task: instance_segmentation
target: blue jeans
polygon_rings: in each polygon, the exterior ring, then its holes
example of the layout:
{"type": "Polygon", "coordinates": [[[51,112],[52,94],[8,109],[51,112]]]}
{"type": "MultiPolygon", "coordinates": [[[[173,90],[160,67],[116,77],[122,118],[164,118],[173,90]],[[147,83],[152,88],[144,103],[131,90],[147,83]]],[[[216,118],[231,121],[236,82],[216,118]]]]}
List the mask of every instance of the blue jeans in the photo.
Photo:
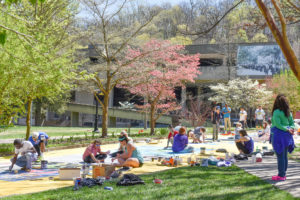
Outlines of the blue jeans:
{"type": "MultiPolygon", "coordinates": [[[[15,164],[18,166],[23,168],[24,167],[28,168],[26,169],[31,169],[32,167],[32,162],[36,160],[36,154],[30,153],[25,153],[27,154],[18,157],[15,164]]],[[[11,160],[12,162],[12,159],[11,160]]]]}
{"type": "Polygon", "coordinates": [[[278,171],[278,176],[283,177],[287,176],[286,175],[286,173],[288,165],[288,158],[287,154],[288,152],[288,148],[286,148],[281,154],[277,154],[276,152],[277,157],[278,171]]]}
{"type": "Polygon", "coordinates": [[[176,153],[193,153],[194,152],[194,148],[191,146],[186,146],[185,149],[179,152],[176,153]]]}

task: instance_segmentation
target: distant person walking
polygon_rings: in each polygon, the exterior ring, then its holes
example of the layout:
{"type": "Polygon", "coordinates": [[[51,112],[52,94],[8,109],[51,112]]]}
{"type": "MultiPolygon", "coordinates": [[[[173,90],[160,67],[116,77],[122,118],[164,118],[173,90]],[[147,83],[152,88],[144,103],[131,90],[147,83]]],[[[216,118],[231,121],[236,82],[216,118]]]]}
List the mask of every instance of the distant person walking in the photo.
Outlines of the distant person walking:
{"type": "Polygon", "coordinates": [[[287,152],[292,153],[295,147],[293,138],[294,132],[294,122],[292,114],[290,110],[287,98],[284,95],[280,94],[276,97],[273,107],[272,112],[272,128],[271,126],[272,139],[271,139],[274,151],[276,152],[278,168],[278,176],[272,176],[272,180],[279,181],[284,181],[286,178],[286,173],[288,166],[288,159],[287,152]]]}
{"type": "Polygon", "coordinates": [[[255,118],[256,126],[257,130],[258,128],[262,128],[263,124],[263,122],[265,119],[265,113],[263,109],[262,110],[262,106],[260,106],[256,109],[255,114],[255,118]]]}
{"type": "Polygon", "coordinates": [[[230,117],[231,113],[231,109],[226,103],[225,106],[222,110],[223,115],[224,117],[224,121],[225,131],[227,131],[227,135],[231,133],[231,120],[230,122],[231,118],[230,117]]]}
{"type": "Polygon", "coordinates": [[[240,108],[240,113],[239,114],[240,116],[239,121],[242,125],[242,129],[246,129],[245,128],[247,121],[247,113],[243,107],[240,108]]]}
{"type": "Polygon", "coordinates": [[[211,114],[211,119],[213,127],[213,141],[218,140],[218,136],[220,123],[221,115],[219,107],[215,106],[211,114]]]}

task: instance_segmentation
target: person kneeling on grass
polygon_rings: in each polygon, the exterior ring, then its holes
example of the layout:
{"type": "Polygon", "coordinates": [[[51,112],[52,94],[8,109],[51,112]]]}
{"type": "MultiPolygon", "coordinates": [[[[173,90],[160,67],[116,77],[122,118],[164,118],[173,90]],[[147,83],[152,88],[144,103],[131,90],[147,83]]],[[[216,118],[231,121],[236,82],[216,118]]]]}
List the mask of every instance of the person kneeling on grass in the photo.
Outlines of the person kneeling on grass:
{"type": "Polygon", "coordinates": [[[105,152],[102,152],[100,147],[101,143],[99,140],[94,140],[94,142],[87,147],[83,155],[83,161],[87,163],[99,163],[104,161],[104,160],[110,152],[109,151],[105,152]]]}
{"type": "Polygon", "coordinates": [[[253,152],[254,146],[254,142],[251,137],[247,134],[246,130],[241,130],[239,131],[240,137],[240,138],[236,140],[235,139],[236,145],[241,154],[249,154],[253,152]]]}
{"type": "Polygon", "coordinates": [[[188,138],[186,134],[186,131],[184,127],[181,127],[179,130],[179,134],[177,134],[174,138],[174,140],[172,148],[173,152],[178,153],[189,153],[194,152],[194,148],[190,146],[188,146],[188,138]]]}
{"type": "Polygon", "coordinates": [[[44,152],[45,152],[45,149],[48,143],[49,136],[44,132],[34,132],[33,131],[32,136],[28,137],[30,138],[27,140],[31,142],[35,149],[38,154],[38,158],[42,157],[44,152]]]}
{"type": "Polygon", "coordinates": [[[33,146],[29,141],[22,141],[19,139],[15,139],[14,142],[15,152],[14,156],[11,160],[12,163],[10,167],[9,166],[9,170],[10,172],[13,168],[14,164],[15,164],[20,167],[24,170],[28,172],[31,171],[32,166],[32,162],[36,161],[37,158],[36,151],[33,146]],[[20,154],[21,154],[21,156],[17,156],[20,154]]]}
{"type": "MultiPolygon", "coordinates": [[[[118,155],[116,154],[121,154],[125,152],[125,146],[124,146],[120,143],[118,151],[110,154],[111,157],[114,158],[118,155]]],[[[124,137],[128,138],[128,143],[129,143],[133,144],[134,142],[132,138],[128,136],[127,132],[124,130],[122,132],[121,130],[120,137],[126,136],[124,137]]]]}
{"type": "Polygon", "coordinates": [[[112,158],[112,162],[113,161],[116,159],[117,159],[119,163],[117,164],[115,164],[115,166],[120,167],[133,167],[135,168],[140,167],[142,166],[144,161],[142,156],[139,150],[133,144],[129,142],[129,140],[127,136],[120,136],[119,139],[120,144],[124,147],[124,152],[121,154],[117,154],[116,158],[112,158]]]}

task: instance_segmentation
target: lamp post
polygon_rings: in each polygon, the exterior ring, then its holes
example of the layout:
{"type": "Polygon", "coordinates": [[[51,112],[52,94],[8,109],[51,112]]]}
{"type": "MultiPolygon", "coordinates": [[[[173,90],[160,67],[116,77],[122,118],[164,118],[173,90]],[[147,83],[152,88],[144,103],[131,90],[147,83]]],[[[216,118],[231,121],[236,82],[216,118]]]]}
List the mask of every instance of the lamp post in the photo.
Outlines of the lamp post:
{"type": "MultiPolygon", "coordinates": [[[[99,133],[98,126],[98,109],[99,103],[96,97],[95,96],[96,104],[96,111],[95,116],[94,131],[92,132],[99,133]]],[[[95,94],[98,95],[98,94],[99,93],[95,94]]]]}

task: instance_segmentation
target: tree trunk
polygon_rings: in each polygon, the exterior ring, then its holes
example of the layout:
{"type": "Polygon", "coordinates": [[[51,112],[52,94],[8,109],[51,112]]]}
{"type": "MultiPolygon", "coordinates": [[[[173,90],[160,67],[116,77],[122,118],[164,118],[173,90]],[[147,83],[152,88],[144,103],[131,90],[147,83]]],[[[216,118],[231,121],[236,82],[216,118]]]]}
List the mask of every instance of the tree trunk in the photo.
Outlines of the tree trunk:
{"type": "Polygon", "coordinates": [[[155,118],[155,106],[152,102],[150,110],[150,129],[151,127],[150,135],[154,135],[155,133],[155,121],[156,123],[155,118]]]}
{"type": "Polygon", "coordinates": [[[107,137],[108,121],[108,114],[109,98],[109,93],[105,94],[104,93],[104,98],[102,110],[102,138],[107,137]]]}
{"type": "MultiPolygon", "coordinates": [[[[300,64],[293,49],[292,48],[286,34],[280,32],[277,25],[276,24],[273,16],[262,0],[256,0],[256,2],[269,27],[277,43],[280,47],[291,69],[299,81],[300,81],[300,64]]],[[[281,26],[283,25],[282,23],[281,26]]]]}
{"type": "Polygon", "coordinates": [[[27,126],[26,133],[26,138],[24,139],[28,140],[30,135],[31,121],[31,112],[32,100],[30,97],[28,100],[27,110],[26,125],[27,126]]]}

